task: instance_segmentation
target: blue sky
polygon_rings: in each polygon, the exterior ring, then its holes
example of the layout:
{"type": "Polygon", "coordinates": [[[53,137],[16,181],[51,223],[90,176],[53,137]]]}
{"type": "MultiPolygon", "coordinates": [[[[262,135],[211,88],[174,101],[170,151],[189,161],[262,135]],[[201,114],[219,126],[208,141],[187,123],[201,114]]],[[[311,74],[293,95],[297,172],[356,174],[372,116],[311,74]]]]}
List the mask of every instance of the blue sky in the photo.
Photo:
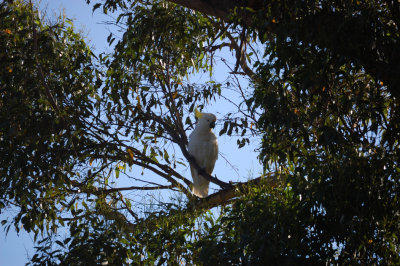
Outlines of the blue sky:
{"type": "MultiPolygon", "coordinates": [[[[42,0],[40,6],[46,17],[54,17],[64,12],[67,18],[72,19],[76,29],[81,30],[96,54],[103,51],[110,51],[106,39],[112,29],[101,22],[111,20],[111,18],[103,14],[98,10],[92,15],[92,7],[86,4],[84,0],[42,0]]],[[[216,165],[215,172],[216,176],[226,181],[244,181],[251,176],[255,177],[260,174],[261,168],[256,158],[255,145],[238,150],[236,143],[236,138],[224,136],[219,139],[219,146],[221,153],[227,160],[221,156],[216,165]]],[[[3,230],[0,231],[0,266],[14,266],[25,265],[28,256],[34,255],[33,242],[33,237],[22,231],[18,236],[12,227],[6,237],[3,230]]],[[[206,108],[207,111],[216,113],[220,117],[227,113],[233,107],[224,102],[211,103],[206,108]]],[[[228,70],[222,66],[215,67],[215,75],[213,78],[217,80],[225,80],[228,70]]],[[[7,210],[0,216],[0,220],[4,220],[12,212],[7,210]]],[[[233,98],[237,96],[228,93],[226,97],[233,98]]],[[[230,56],[228,51],[225,56],[229,59],[230,56]]],[[[189,175],[189,171],[186,171],[182,174],[189,175]]],[[[220,130],[217,126],[216,133],[220,130]]],[[[245,84],[245,80],[241,81],[245,84]]]]}

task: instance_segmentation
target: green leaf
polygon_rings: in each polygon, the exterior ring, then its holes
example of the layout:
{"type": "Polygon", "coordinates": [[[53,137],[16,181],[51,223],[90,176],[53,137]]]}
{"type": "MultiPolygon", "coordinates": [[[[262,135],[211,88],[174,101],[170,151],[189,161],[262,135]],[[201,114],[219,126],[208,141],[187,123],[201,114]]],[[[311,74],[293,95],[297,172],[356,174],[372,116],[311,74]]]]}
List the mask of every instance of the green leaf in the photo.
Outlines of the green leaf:
{"type": "Polygon", "coordinates": [[[101,7],[102,4],[101,3],[98,3],[94,4],[92,9],[92,13],[96,10],[101,7]]]}

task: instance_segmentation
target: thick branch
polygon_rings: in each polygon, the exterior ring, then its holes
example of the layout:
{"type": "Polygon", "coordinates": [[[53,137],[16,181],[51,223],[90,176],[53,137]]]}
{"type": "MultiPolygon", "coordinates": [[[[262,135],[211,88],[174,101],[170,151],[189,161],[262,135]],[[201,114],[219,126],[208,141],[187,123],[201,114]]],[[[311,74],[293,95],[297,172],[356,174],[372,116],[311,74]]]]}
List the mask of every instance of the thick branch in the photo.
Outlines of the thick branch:
{"type": "Polygon", "coordinates": [[[170,213],[165,216],[161,216],[153,217],[146,219],[136,224],[134,224],[128,221],[125,216],[115,211],[109,212],[107,218],[110,219],[115,220],[124,224],[126,229],[130,232],[134,232],[137,228],[144,225],[148,226],[150,224],[156,224],[165,219],[171,218],[175,215],[183,215],[184,213],[188,213],[199,212],[213,208],[213,207],[222,206],[232,203],[241,195],[245,192],[252,186],[257,185],[263,182],[267,185],[272,187],[276,187],[280,183],[279,174],[274,173],[270,173],[267,177],[259,177],[254,179],[247,182],[239,183],[225,190],[218,191],[217,193],[212,194],[205,198],[196,200],[185,209],[183,210],[177,210],[176,212],[170,213]]]}
{"type": "Polygon", "coordinates": [[[245,182],[241,182],[236,184],[230,189],[222,190],[208,196],[208,197],[200,199],[192,206],[196,210],[205,210],[210,209],[214,207],[221,206],[231,203],[233,199],[241,195],[251,186],[257,185],[263,182],[267,183],[270,187],[275,187],[280,183],[279,176],[275,173],[269,173],[267,177],[262,176],[245,182]]]}

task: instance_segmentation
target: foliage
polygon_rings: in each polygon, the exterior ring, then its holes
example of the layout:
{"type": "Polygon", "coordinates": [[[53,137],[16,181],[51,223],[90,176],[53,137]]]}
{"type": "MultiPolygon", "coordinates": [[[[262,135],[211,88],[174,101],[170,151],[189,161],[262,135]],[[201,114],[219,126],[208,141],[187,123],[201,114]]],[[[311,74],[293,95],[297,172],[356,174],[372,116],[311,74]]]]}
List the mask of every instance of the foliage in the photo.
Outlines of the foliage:
{"type": "Polygon", "coordinates": [[[0,173],[2,177],[0,188],[0,204],[2,208],[10,203],[20,207],[19,212],[13,219],[17,229],[21,223],[27,231],[43,229],[46,223],[58,218],[57,209],[64,205],[67,191],[72,185],[71,178],[79,176],[80,168],[85,157],[84,153],[92,145],[92,141],[84,134],[86,126],[84,120],[92,114],[95,78],[90,51],[79,35],[63,21],[51,26],[44,25],[38,20],[36,11],[32,11],[29,5],[22,4],[17,1],[14,5],[0,4],[1,27],[0,94],[0,112],[1,118],[0,143],[0,173]]]}
{"type": "MultiPolygon", "coordinates": [[[[270,37],[265,52],[267,60],[261,63],[258,70],[263,81],[255,85],[254,105],[265,109],[259,120],[259,127],[264,131],[261,155],[267,167],[272,160],[285,168],[290,174],[288,180],[293,186],[295,193],[303,199],[300,209],[306,210],[302,219],[312,221],[308,226],[315,229],[319,239],[339,245],[341,249],[338,260],[344,263],[355,262],[364,264],[394,262],[399,259],[398,247],[399,221],[398,211],[400,202],[396,191],[399,191],[399,145],[397,141],[399,130],[398,125],[399,113],[398,100],[391,95],[390,82],[387,87],[373,71],[369,71],[368,66],[361,63],[367,59],[361,54],[356,62],[353,57],[344,57],[340,42],[333,49],[328,49],[333,45],[332,41],[322,48],[319,40],[312,41],[308,34],[314,33],[301,30],[295,34],[296,38],[282,38],[278,31],[286,29],[285,18],[277,17],[278,22],[282,19],[282,26],[277,32],[275,38],[270,37]],[[308,211],[316,210],[313,214],[308,211]]],[[[392,25],[379,27],[382,37],[375,39],[382,55],[387,44],[398,41],[398,34],[390,34],[392,25]]],[[[357,15],[349,16],[348,20],[359,19],[374,7],[363,4],[357,12],[355,6],[346,7],[346,12],[357,15]]],[[[386,7],[373,11],[380,14],[386,7]]],[[[325,12],[323,4],[319,12],[325,12]]],[[[348,42],[347,46],[355,44],[348,42]]]]}
{"type": "Polygon", "coordinates": [[[226,212],[220,222],[207,231],[198,245],[202,247],[200,256],[200,260],[207,265],[211,264],[222,265],[227,263],[231,265],[248,264],[260,264],[264,265],[275,264],[288,265],[310,263],[317,264],[333,256],[334,249],[316,237],[308,221],[302,217],[301,204],[301,199],[294,194],[291,186],[272,188],[267,184],[262,184],[256,187],[252,187],[230,208],[226,212]]]}
{"type": "Polygon", "coordinates": [[[0,174],[4,177],[1,181],[0,208],[14,205],[19,210],[13,221],[16,228],[22,223],[26,230],[44,234],[31,264],[86,264],[90,263],[199,264],[399,264],[400,207],[399,196],[399,112],[398,83],[399,57],[398,4],[393,1],[269,1],[230,2],[238,5],[232,10],[218,10],[226,0],[214,6],[214,14],[227,14],[218,18],[186,8],[167,1],[132,1],[108,0],[93,6],[107,12],[117,10],[122,11],[115,22],[124,29],[119,41],[114,33],[107,37],[110,45],[116,42],[113,53],[94,56],[79,35],[75,33],[70,21],[61,20],[52,26],[42,22],[33,8],[20,2],[0,5],[1,28],[0,93],[1,130],[0,135],[0,174]],[[207,176],[222,189],[204,200],[195,199],[190,192],[191,181],[181,175],[181,169],[189,162],[196,164],[186,151],[187,133],[194,122],[189,114],[197,105],[201,109],[211,101],[223,99],[230,82],[220,83],[211,80],[198,85],[190,80],[198,74],[207,73],[213,78],[216,53],[226,48],[234,53],[236,62],[228,66],[242,101],[237,104],[237,115],[227,114],[219,135],[238,135],[238,147],[260,138],[259,158],[266,171],[260,178],[236,184],[226,183],[215,177],[207,176]],[[146,191],[172,190],[179,200],[158,200],[151,204],[138,200],[139,193],[146,198],[146,191]],[[111,183],[122,175],[135,185],[120,188],[111,183]],[[250,83],[248,90],[242,89],[240,75],[246,75],[250,83]],[[67,236],[63,239],[57,229],[68,229],[67,236]]]}

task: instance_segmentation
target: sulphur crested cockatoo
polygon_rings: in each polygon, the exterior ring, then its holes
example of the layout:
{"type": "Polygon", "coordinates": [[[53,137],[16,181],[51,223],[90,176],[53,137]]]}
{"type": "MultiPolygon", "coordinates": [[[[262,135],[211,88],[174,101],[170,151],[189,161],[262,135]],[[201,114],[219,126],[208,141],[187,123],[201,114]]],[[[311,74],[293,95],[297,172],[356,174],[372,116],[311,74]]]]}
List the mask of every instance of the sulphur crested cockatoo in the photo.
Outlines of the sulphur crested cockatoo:
{"type": "MultiPolygon", "coordinates": [[[[211,175],[218,157],[218,143],[215,135],[211,129],[215,127],[216,115],[209,113],[201,113],[195,108],[195,115],[198,119],[198,122],[194,130],[189,137],[188,151],[191,156],[193,156],[199,167],[204,169],[207,173],[211,175]]],[[[209,181],[199,174],[195,168],[190,164],[191,173],[193,180],[193,188],[192,193],[199,197],[203,198],[208,195],[209,181]]]]}

